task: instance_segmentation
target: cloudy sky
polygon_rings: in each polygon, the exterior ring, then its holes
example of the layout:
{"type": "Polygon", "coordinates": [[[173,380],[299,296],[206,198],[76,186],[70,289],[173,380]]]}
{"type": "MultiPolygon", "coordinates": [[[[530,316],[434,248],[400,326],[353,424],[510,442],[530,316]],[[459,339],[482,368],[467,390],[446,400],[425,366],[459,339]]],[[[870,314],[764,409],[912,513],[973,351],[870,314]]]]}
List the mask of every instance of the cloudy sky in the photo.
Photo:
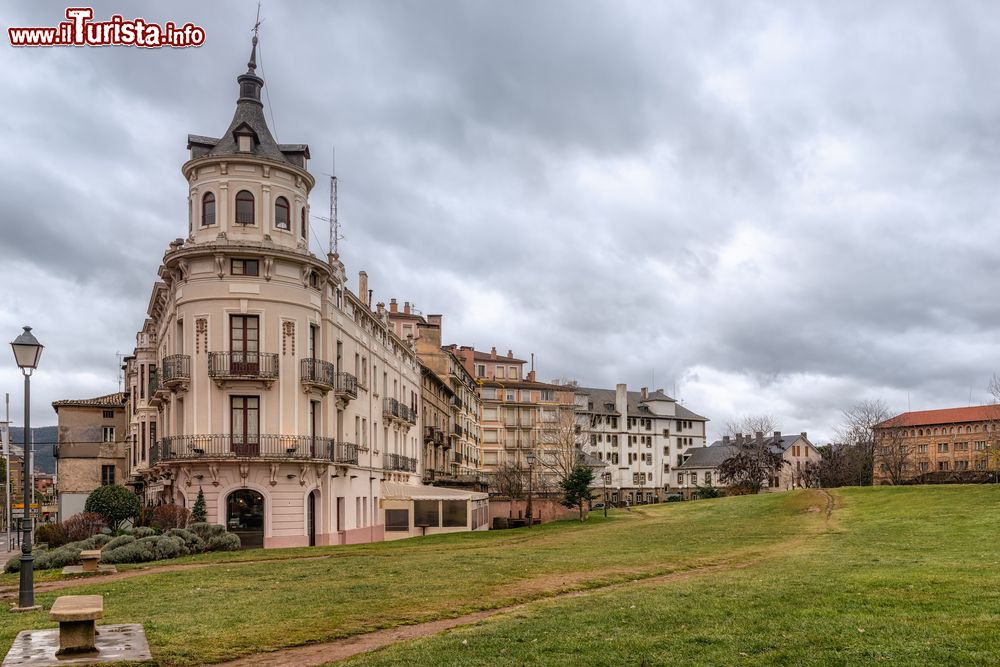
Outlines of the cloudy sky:
{"type": "MultiPolygon", "coordinates": [[[[710,434],[740,414],[772,413],[784,431],[809,431],[817,442],[831,437],[842,408],[861,398],[882,398],[899,411],[984,403],[989,376],[1000,367],[998,284],[1000,171],[1000,10],[991,2],[542,2],[266,2],[259,60],[278,141],[310,144],[318,183],[311,200],[314,214],[325,215],[331,150],[336,146],[343,233],[341,252],[352,278],[367,269],[376,300],[412,300],[423,313],[444,313],[445,341],[535,356],[541,379],[575,379],[590,386],[659,386],[711,420],[710,434]]],[[[254,2],[96,2],[94,15],[196,23],[207,30],[206,44],[197,49],[78,48],[12,49],[5,28],[59,23],[62,7],[24,0],[0,6],[0,147],[0,336],[10,340],[28,323],[47,347],[33,385],[33,425],[56,423],[50,401],[116,391],[117,354],[131,351],[166,243],[186,233],[186,185],[180,173],[187,133],[220,136],[230,121],[237,93],[235,76],[246,69],[254,2]]],[[[21,424],[21,378],[9,352],[0,354],[0,391],[10,391],[14,423],[21,424]]],[[[325,252],[326,224],[314,218],[314,252],[325,252]]]]}

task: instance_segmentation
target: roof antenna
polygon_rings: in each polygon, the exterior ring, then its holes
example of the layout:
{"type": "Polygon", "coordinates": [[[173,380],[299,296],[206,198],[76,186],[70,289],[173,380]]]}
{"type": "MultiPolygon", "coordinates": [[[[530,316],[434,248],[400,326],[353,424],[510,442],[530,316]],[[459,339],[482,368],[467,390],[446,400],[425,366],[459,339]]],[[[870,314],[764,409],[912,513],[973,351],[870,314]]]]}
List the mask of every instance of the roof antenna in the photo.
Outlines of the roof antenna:
{"type": "Polygon", "coordinates": [[[328,252],[332,255],[333,259],[339,259],[339,240],[345,238],[341,235],[338,217],[338,180],[335,174],[335,146],[332,151],[332,172],[330,176],[329,207],[329,217],[316,216],[317,218],[326,222],[329,224],[329,239],[328,252]]]}
{"type": "Polygon", "coordinates": [[[122,391],[123,373],[122,363],[124,355],[118,351],[116,351],[117,365],[116,373],[118,385],[118,392],[121,393],[122,391]]]}

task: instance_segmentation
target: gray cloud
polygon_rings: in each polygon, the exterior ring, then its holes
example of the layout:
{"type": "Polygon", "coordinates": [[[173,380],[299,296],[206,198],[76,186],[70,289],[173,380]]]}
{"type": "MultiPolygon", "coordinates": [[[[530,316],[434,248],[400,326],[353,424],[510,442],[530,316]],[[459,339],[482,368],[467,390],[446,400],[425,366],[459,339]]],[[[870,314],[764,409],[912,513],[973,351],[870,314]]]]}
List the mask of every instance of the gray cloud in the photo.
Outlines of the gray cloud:
{"type": "MultiPolygon", "coordinates": [[[[958,405],[984,400],[1000,319],[991,297],[997,277],[1000,86],[992,73],[1000,48],[992,7],[985,3],[674,3],[550,2],[292,3],[266,7],[260,54],[275,136],[282,142],[308,142],[314,157],[313,213],[325,215],[330,150],[336,145],[345,238],[340,250],[350,272],[368,270],[377,299],[399,298],[444,315],[446,340],[536,355],[540,376],[600,384],[661,385],[720,426],[744,412],[773,412],[784,429],[831,437],[839,409],[862,397],[883,397],[899,410],[958,405]]],[[[163,249],[186,230],[185,185],[179,173],[187,133],[218,135],[232,117],[237,75],[245,66],[254,6],[233,3],[99,3],[94,12],[201,23],[209,38],[200,49],[0,49],[0,85],[11,102],[0,120],[0,222],[0,329],[13,338],[21,323],[32,323],[48,349],[36,382],[36,423],[53,423],[49,400],[115,390],[115,352],[131,349],[163,249]]],[[[60,20],[58,9],[22,1],[2,8],[4,25],[50,25],[60,20]]],[[[16,369],[0,363],[0,389],[19,387],[16,369]]],[[[314,218],[313,251],[325,250],[325,224],[314,218]]]]}

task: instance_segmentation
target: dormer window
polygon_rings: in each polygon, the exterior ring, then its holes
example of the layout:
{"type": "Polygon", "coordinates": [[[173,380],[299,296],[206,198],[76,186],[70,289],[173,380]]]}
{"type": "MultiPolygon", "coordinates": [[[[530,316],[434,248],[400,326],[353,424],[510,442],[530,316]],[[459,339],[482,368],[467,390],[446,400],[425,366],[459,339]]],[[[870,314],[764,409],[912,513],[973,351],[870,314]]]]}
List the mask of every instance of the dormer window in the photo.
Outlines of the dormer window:
{"type": "Polygon", "coordinates": [[[201,227],[213,226],[215,223],[215,205],[216,203],[215,196],[212,192],[208,192],[203,196],[202,203],[201,227]]]}
{"type": "Polygon", "coordinates": [[[279,196],[276,200],[275,205],[275,227],[282,230],[290,231],[290,207],[287,199],[279,196]]]}
{"type": "Polygon", "coordinates": [[[248,191],[242,190],[236,194],[236,224],[245,225],[255,225],[254,206],[254,196],[248,191]]]}
{"type": "Polygon", "coordinates": [[[249,153],[252,149],[252,137],[249,135],[238,135],[238,152],[245,152],[249,153]]]}

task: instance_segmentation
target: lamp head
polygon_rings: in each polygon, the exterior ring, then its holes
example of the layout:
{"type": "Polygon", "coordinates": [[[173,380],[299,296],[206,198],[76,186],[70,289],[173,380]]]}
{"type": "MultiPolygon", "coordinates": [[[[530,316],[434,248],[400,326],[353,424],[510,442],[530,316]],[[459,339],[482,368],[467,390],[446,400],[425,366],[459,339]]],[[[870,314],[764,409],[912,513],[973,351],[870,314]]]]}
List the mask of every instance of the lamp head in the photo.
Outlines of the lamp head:
{"type": "Polygon", "coordinates": [[[43,347],[31,332],[31,327],[23,326],[24,330],[11,344],[18,367],[24,370],[31,370],[36,369],[43,347]]]}

